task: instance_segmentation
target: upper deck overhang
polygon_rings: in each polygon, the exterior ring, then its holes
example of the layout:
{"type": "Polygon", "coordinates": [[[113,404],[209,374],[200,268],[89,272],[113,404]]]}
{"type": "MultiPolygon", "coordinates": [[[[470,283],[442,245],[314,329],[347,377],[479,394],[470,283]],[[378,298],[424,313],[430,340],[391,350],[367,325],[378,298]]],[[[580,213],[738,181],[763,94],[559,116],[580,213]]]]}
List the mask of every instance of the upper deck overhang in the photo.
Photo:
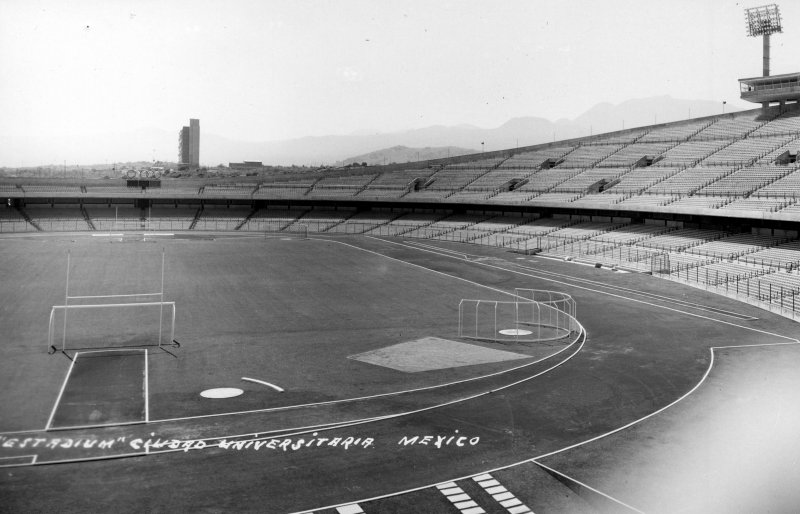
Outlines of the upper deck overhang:
{"type": "Polygon", "coordinates": [[[785,74],[761,77],[739,79],[741,92],[741,99],[756,103],[780,102],[790,100],[800,101],[800,73],[785,74]]]}

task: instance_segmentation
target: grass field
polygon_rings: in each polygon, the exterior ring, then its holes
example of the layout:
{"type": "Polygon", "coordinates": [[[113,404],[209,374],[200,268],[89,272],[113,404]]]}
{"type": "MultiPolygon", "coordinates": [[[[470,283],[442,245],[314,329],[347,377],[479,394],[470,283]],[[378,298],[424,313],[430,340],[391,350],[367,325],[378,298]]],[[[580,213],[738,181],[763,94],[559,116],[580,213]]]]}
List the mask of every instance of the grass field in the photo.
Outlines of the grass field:
{"type": "MultiPolygon", "coordinates": [[[[451,512],[454,507],[435,485],[451,481],[490,513],[504,510],[474,476],[491,472],[515,497],[536,512],[630,512],[584,487],[550,475],[537,461],[647,511],[659,511],[664,491],[655,470],[661,465],[683,469],[668,476],[686,512],[714,512],[714,505],[729,508],[742,496],[781,508],[799,498],[785,488],[767,498],[741,484],[733,489],[724,480],[702,481],[727,463],[724,452],[709,451],[709,460],[682,455],[680,449],[710,447],[699,435],[732,444],[722,433],[725,420],[740,424],[735,440],[760,440],[760,455],[778,452],[798,422],[794,414],[770,418],[768,423],[741,424],[731,413],[741,406],[764,418],[757,399],[774,398],[775,386],[786,390],[770,405],[786,410],[798,396],[786,360],[796,356],[796,323],[706,292],[648,277],[453,243],[427,249],[398,240],[356,238],[311,240],[209,237],[123,243],[82,236],[9,238],[0,241],[0,271],[3,275],[0,324],[7,356],[0,362],[1,464],[29,463],[20,430],[37,430],[30,437],[60,437],[58,446],[38,451],[39,465],[73,451],[62,441],[118,437],[129,451],[134,437],[215,438],[247,433],[250,438],[314,437],[369,438],[375,442],[364,448],[321,447],[306,451],[232,451],[219,445],[196,451],[134,452],[132,458],[7,468],[0,483],[5,511],[86,511],[108,500],[120,511],[162,510],[292,512],[360,502],[366,512],[451,512]],[[108,359],[106,371],[73,363],[61,354],[47,355],[47,321],[51,306],[64,303],[67,250],[70,254],[70,294],[122,294],[160,289],[161,253],[165,253],[164,299],[177,302],[176,337],[181,348],[147,348],[145,366],[148,423],[42,433],[66,380],[81,387],[63,388],[64,408],[54,419],[68,419],[69,402],[80,403],[80,394],[96,394],[112,405],[125,395],[91,391],[92,379],[103,389],[105,376],[126,378],[126,397],[136,396],[141,373],[138,357],[108,359]],[[578,304],[577,317],[587,332],[573,344],[501,344],[457,339],[459,299],[506,300],[516,287],[554,290],[570,294],[578,304]],[[463,366],[436,352],[422,354],[423,365],[442,358],[443,367],[414,372],[379,365],[380,359],[392,359],[392,347],[418,353],[422,338],[437,338],[477,348],[475,356],[498,349],[521,357],[463,366]],[[446,437],[460,435],[479,442],[461,447],[398,442],[425,435],[446,437]],[[240,387],[245,394],[226,400],[203,399],[199,393],[211,387],[240,387]],[[712,348],[744,345],[748,348],[716,351],[724,367],[712,367],[712,348]],[[771,383],[749,388],[759,369],[771,374],[771,383]],[[285,389],[283,393],[241,377],[260,379],[285,389]],[[352,358],[364,353],[379,356],[375,364],[352,358]],[[762,434],[772,426],[775,438],[766,443],[762,434]],[[451,383],[445,387],[375,396],[451,383]],[[257,409],[247,415],[213,415],[257,409]],[[3,446],[16,437],[14,449],[3,446]]],[[[792,459],[775,459],[777,468],[763,472],[793,476],[792,459]]],[[[139,397],[131,410],[120,410],[119,420],[136,419],[139,397]]]]}
{"type": "MultiPolygon", "coordinates": [[[[421,387],[500,370],[520,362],[501,362],[408,373],[347,358],[353,355],[427,337],[454,338],[458,335],[458,303],[461,298],[509,300],[511,295],[336,242],[273,239],[259,240],[167,240],[156,243],[116,243],[89,239],[16,241],[2,246],[2,263],[15,271],[9,274],[3,290],[17,294],[4,296],[1,329],[14,344],[9,349],[15,368],[2,376],[1,409],[17,415],[2,417],[0,430],[22,430],[43,427],[69,362],[57,355],[46,356],[47,322],[51,306],[64,303],[68,250],[70,254],[70,295],[115,295],[160,291],[162,251],[165,256],[164,299],[176,302],[176,338],[182,344],[175,357],[164,352],[150,351],[150,419],[158,419],[318,402],[421,387]],[[223,402],[209,402],[198,395],[204,389],[228,386],[245,387],[249,393],[223,402]],[[285,391],[282,395],[256,384],[242,382],[241,377],[252,377],[280,385],[285,391]],[[25,382],[34,387],[18,387],[25,382]]],[[[114,310],[118,320],[109,320],[109,310],[69,312],[67,348],[99,348],[138,343],[117,337],[121,333],[148,334],[150,344],[157,340],[158,310],[152,307],[140,313],[138,309],[114,310]]],[[[554,347],[522,346],[513,349],[531,356],[543,356],[554,347]]],[[[63,319],[59,314],[54,321],[57,345],[61,340],[63,319]]]]}

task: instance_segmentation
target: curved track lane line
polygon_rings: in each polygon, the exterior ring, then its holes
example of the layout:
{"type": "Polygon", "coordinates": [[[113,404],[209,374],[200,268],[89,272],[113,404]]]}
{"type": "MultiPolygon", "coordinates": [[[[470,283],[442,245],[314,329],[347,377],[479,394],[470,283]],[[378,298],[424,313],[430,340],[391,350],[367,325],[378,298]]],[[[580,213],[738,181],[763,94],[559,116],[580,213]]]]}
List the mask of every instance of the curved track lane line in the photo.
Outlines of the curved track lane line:
{"type": "MultiPolygon", "coordinates": [[[[651,413],[627,424],[605,433],[566,447],[531,458],[506,465],[455,478],[450,478],[434,483],[393,493],[306,510],[293,512],[292,514],[305,514],[355,503],[363,504],[368,502],[402,495],[435,487],[440,484],[455,481],[465,480],[486,473],[491,473],[512,468],[527,463],[531,463],[542,466],[538,460],[588,444],[620,432],[636,425],[669,409],[688,397],[700,388],[712,371],[715,360],[715,349],[752,348],[791,345],[800,345],[800,340],[784,335],[744,326],[721,320],[658,305],[654,306],[663,308],[708,320],[789,340],[791,342],[742,345],[731,345],[715,347],[709,347],[710,355],[710,362],[705,372],[695,386],[674,401],[651,413]]],[[[583,289],[592,290],[585,287],[572,285],[583,289]]],[[[629,299],[637,302],[648,303],[640,300],[629,299]]],[[[610,294],[612,296],[627,299],[618,295],[610,294]]],[[[476,262],[478,264],[487,265],[486,263],[476,262]]],[[[395,244],[403,244],[387,241],[395,244]]],[[[597,291],[605,294],[609,294],[601,291],[597,291]]],[[[558,282],[550,278],[554,282],[558,282]]]]}
{"type": "Polygon", "coordinates": [[[793,342],[760,344],[752,345],[710,347],[711,358],[707,369],[698,383],[682,396],[665,406],[649,414],[606,433],[566,447],[531,458],[501,466],[458,477],[447,478],[435,483],[377,496],[366,498],[300,511],[296,511],[289,514],[307,514],[319,511],[331,509],[341,506],[357,503],[361,504],[369,502],[393,497],[436,487],[441,484],[469,479],[487,473],[494,473],[528,463],[543,466],[538,460],[588,444],[625,430],[661,413],[687,398],[701,386],[709,375],[714,365],[714,349],[747,348],[766,346],[799,345],[800,341],[794,338],[793,342]]]}
{"type": "Polygon", "coordinates": [[[224,435],[180,441],[182,443],[191,443],[211,441],[218,441],[217,444],[207,444],[200,448],[184,447],[161,450],[153,450],[146,446],[143,452],[105,456],[55,460],[20,465],[43,465],[73,463],[130,457],[145,456],[201,450],[222,446],[220,441],[248,438],[243,442],[255,442],[281,438],[286,438],[315,432],[332,430],[404,417],[453,405],[498,392],[541,376],[563,365],[579,353],[586,341],[586,335],[581,326],[580,344],[571,355],[548,368],[537,373],[505,385],[459,398],[417,409],[370,418],[345,421],[333,424],[290,428],[266,432],[262,431],[252,433],[224,435]],[[275,433],[279,434],[257,437],[261,434],[275,433]]]}
{"type": "MultiPolygon", "coordinates": [[[[548,368],[537,373],[502,386],[459,398],[421,408],[376,417],[342,422],[325,428],[318,428],[325,425],[284,429],[280,430],[280,435],[252,438],[247,441],[256,441],[274,439],[279,437],[283,438],[306,434],[315,431],[331,430],[387,420],[394,419],[437,409],[471,400],[507,389],[541,376],[563,365],[579,353],[586,341],[586,334],[584,330],[579,337],[581,340],[580,344],[570,356],[548,368]]],[[[249,437],[255,435],[264,434],[270,432],[256,432],[248,434],[217,436],[191,440],[195,441],[202,441],[249,437]]],[[[180,452],[187,450],[181,449],[171,449],[164,451],[151,451],[150,454],[180,452]]],[[[212,447],[220,445],[207,445],[206,448],[212,447]]]]}
{"type": "MultiPolygon", "coordinates": [[[[518,267],[550,277],[555,277],[587,284],[592,284],[618,291],[622,291],[664,301],[715,313],[748,321],[759,319],[754,317],[705,305],[657,294],[605,283],[603,282],[550,271],[531,268],[520,263],[508,261],[508,265],[518,267]]],[[[466,261],[480,263],[480,259],[486,257],[473,254],[461,254],[433,245],[426,245],[412,241],[406,241],[400,243],[371,236],[366,237],[394,244],[408,245],[412,248],[448,257],[463,256],[466,261]]],[[[539,258],[561,262],[562,260],[543,256],[539,258]]]]}
{"type": "MultiPolygon", "coordinates": [[[[601,294],[629,301],[684,314],[694,317],[728,325],[735,327],[789,340],[794,342],[798,341],[797,339],[779,334],[751,327],[741,325],[731,322],[675,308],[648,302],[640,299],[632,298],[626,296],[558,280],[551,278],[509,269],[479,261],[469,261],[475,264],[512,273],[548,281],[563,285],[601,294]]],[[[407,246],[400,243],[381,240],[382,241],[403,246],[407,246]]],[[[438,254],[447,257],[452,257],[445,254],[438,254]]]]}

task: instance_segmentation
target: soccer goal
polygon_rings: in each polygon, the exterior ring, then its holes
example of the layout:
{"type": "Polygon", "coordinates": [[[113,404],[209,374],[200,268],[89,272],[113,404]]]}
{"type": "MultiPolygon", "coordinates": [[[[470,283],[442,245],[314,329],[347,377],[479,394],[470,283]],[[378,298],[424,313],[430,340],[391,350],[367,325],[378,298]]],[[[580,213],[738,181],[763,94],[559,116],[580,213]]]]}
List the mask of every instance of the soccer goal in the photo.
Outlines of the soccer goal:
{"type": "Polygon", "coordinates": [[[293,223],[288,227],[284,229],[284,233],[290,233],[294,238],[303,240],[308,239],[309,225],[305,223],[293,223]]]}
{"type": "Polygon", "coordinates": [[[180,346],[175,339],[175,327],[176,307],[174,301],[164,301],[164,251],[161,256],[161,285],[159,291],[122,294],[70,295],[70,270],[71,256],[68,251],[66,287],[63,305],[52,305],[48,323],[48,353],[149,347],[180,346]]]}
{"type": "Polygon", "coordinates": [[[459,337],[499,342],[533,343],[558,340],[568,336],[579,328],[575,315],[576,308],[574,300],[567,294],[558,292],[526,289],[516,289],[515,294],[516,300],[508,301],[462,299],[459,304],[459,337]]]}

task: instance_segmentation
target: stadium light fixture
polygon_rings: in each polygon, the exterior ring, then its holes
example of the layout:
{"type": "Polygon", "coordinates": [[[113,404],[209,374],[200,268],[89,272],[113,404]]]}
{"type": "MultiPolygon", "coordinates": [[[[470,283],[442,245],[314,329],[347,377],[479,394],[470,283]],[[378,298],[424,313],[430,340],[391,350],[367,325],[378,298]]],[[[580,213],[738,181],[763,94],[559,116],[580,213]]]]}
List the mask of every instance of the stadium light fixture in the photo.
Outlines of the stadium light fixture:
{"type": "Polygon", "coordinates": [[[776,33],[782,32],[781,16],[777,4],[769,4],[763,6],[745,9],[745,13],[748,32],[748,36],[752,37],[763,36],[763,76],[769,76],[770,70],[769,59],[770,61],[770,35],[776,33]]]}

